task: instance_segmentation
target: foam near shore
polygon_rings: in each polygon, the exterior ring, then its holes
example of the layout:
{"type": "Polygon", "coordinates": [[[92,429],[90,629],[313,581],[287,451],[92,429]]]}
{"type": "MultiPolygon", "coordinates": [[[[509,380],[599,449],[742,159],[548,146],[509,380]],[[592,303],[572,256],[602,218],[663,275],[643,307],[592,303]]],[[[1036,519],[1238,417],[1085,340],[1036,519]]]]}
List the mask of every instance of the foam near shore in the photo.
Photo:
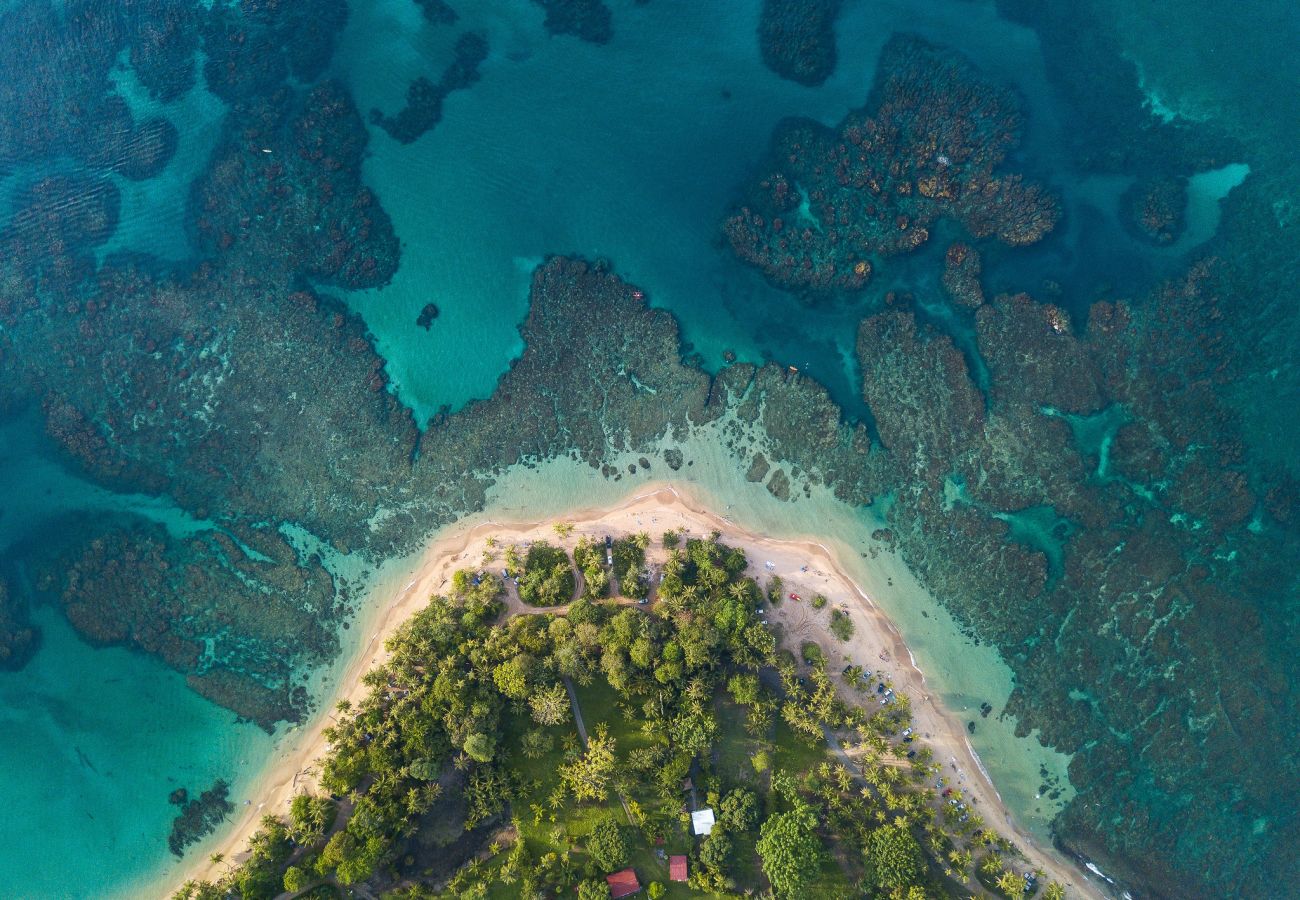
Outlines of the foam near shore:
{"type": "MultiPolygon", "coordinates": [[[[286,813],[292,796],[315,785],[317,759],[329,749],[323,733],[339,700],[359,701],[365,694],[364,673],[385,659],[385,639],[434,595],[445,590],[455,570],[479,565],[489,537],[503,543],[555,538],[553,523],[563,520],[574,527],[566,546],[581,537],[648,531],[655,539],[655,553],[662,554],[657,537],[673,528],[700,537],[717,530],[725,543],[743,549],[758,580],[780,574],[789,590],[806,596],[819,591],[850,612],[856,627],[852,641],[839,644],[827,632],[830,607],[819,612],[792,600],[770,610],[771,620],[782,625],[787,642],[816,639],[830,652],[830,667],[836,672],[850,661],[884,672],[912,699],[916,728],[933,750],[950,782],[958,783],[987,824],[1020,845],[1032,864],[1084,896],[1103,896],[1080,871],[1057,855],[1009,809],[967,737],[963,714],[949,708],[943,689],[962,664],[937,676],[922,651],[920,664],[877,599],[874,583],[906,575],[896,559],[882,553],[873,560],[843,540],[812,538],[814,521],[819,535],[851,526],[849,534],[864,535],[863,525],[826,519],[828,503],[781,504],[742,492],[753,504],[725,503],[701,484],[682,480],[614,484],[603,479],[582,477],[577,464],[561,461],[508,473],[494,490],[488,511],[466,518],[440,531],[421,553],[384,565],[372,580],[368,601],[354,625],[356,651],[340,668],[334,694],[309,723],[283,733],[263,775],[250,784],[249,804],[238,806],[238,818],[194,852],[195,861],[182,877],[215,879],[232,860],[238,860],[265,813],[286,813]],[[785,512],[783,528],[773,521],[773,511],[785,512]],[[211,863],[212,853],[222,854],[223,863],[211,863]],[[572,508],[579,496],[589,505],[572,508]],[[576,492],[574,475],[584,482],[576,492]]],[[[991,766],[1005,792],[1015,795],[1033,787],[1012,784],[1006,777],[1023,766],[1006,766],[995,740],[991,766]]],[[[697,469],[711,469],[707,458],[697,458],[697,469]]],[[[182,881],[173,873],[167,888],[182,881]]]]}

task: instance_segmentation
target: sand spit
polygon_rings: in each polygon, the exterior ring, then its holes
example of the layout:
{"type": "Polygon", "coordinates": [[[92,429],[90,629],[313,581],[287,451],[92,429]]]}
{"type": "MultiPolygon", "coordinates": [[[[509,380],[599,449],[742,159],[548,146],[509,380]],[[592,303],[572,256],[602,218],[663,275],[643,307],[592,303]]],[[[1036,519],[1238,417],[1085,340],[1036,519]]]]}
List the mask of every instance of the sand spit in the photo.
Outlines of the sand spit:
{"type": "MultiPolygon", "coordinates": [[[[542,539],[557,541],[553,525],[561,521],[573,525],[572,534],[561,543],[570,547],[582,536],[600,537],[648,531],[654,539],[647,561],[658,564],[667,556],[658,539],[668,529],[699,537],[718,530],[726,544],[743,549],[750,563],[750,572],[761,584],[774,574],[782,578],[785,592],[801,597],[767,610],[769,621],[783,625],[785,645],[797,650],[801,641],[817,641],[827,653],[829,671],[836,677],[845,664],[855,663],[890,677],[896,689],[911,696],[915,729],[944,767],[944,777],[961,788],[986,825],[1016,843],[1031,864],[1066,886],[1071,897],[1105,898],[1108,894],[1069,861],[1016,825],[968,739],[961,718],[928,691],[925,678],[894,625],[867,594],[847,576],[832,550],[815,538],[771,539],[748,531],[706,509],[680,484],[661,483],[645,486],[622,503],[604,508],[583,508],[540,522],[479,521],[440,533],[420,555],[411,574],[387,604],[366,619],[370,633],[344,671],[333,698],[311,722],[287,733],[277,758],[271,760],[254,793],[261,799],[239,809],[237,817],[206,851],[223,857],[222,863],[196,859],[180,879],[218,879],[230,863],[243,859],[249,839],[266,813],[286,814],[294,794],[316,787],[316,761],[329,749],[323,733],[339,700],[359,701],[366,692],[361,676],[386,658],[385,640],[432,596],[446,589],[455,570],[479,565],[489,537],[501,544],[542,539]],[[850,642],[840,642],[829,633],[830,611],[837,607],[851,614],[856,628],[850,642]],[[816,611],[806,601],[818,592],[830,599],[826,609],[816,611]]],[[[535,611],[522,606],[512,592],[508,599],[509,613],[535,611]]],[[[874,701],[841,685],[845,697],[869,703],[874,701]]]]}

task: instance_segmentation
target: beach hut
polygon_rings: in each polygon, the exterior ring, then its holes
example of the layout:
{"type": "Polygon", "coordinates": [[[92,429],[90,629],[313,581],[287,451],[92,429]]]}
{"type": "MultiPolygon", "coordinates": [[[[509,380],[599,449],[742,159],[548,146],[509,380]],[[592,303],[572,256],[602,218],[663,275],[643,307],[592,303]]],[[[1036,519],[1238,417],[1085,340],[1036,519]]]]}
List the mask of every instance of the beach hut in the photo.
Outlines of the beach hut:
{"type": "Polygon", "coordinates": [[[677,882],[688,882],[688,863],[686,855],[674,855],[669,858],[670,881],[677,882]]]}
{"type": "Polygon", "coordinates": [[[641,887],[635,872],[632,868],[628,868],[606,876],[611,898],[615,900],[632,895],[640,891],[641,887]]]}

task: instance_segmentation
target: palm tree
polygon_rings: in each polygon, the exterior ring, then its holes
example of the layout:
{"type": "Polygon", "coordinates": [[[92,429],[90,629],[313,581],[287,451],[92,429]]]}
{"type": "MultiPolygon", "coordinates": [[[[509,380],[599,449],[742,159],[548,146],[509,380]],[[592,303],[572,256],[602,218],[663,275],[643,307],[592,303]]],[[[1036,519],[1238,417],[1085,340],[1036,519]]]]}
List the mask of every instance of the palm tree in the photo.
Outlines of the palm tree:
{"type": "Polygon", "coordinates": [[[1010,870],[1003,870],[996,883],[999,889],[1003,891],[1008,897],[1018,900],[1022,897],[1027,889],[1027,880],[1022,876],[1010,870]]]}

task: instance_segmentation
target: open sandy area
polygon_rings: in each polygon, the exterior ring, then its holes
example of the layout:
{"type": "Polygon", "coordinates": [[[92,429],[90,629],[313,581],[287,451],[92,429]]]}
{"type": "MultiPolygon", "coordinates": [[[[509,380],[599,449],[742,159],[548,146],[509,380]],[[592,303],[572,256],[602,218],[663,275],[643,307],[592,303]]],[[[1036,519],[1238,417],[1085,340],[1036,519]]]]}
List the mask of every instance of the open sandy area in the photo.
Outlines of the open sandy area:
{"type": "MultiPolygon", "coordinates": [[[[797,652],[801,641],[816,640],[827,653],[829,671],[838,679],[842,667],[853,662],[890,678],[896,692],[910,695],[916,733],[943,766],[947,782],[960,788],[987,826],[1013,841],[1025,853],[1029,864],[1066,886],[1069,897],[1106,898],[1099,885],[1053,849],[1045,847],[1015,824],[969,743],[963,721],[931,695],[900,634],[874,602],[845,575],[831,550],[815,539],[776,540],[750,533],[699,505],[679,485],[651,485],[619,505],[603,509],[577,509],[550,521],[523,523],[485,521],[437,537],[422,554],[411,578],[376,616],[365,643],[348,666],[333,700],[307,725],[290,732],[279,758],[270,762],[261,782],[260,801],[238,809],[238,817],[208,851],[222,854],[227,862],[240,860],[263,814],[286,814],[293,795],[316,786],[315,762],[329,748],[322,731],[331,723],[330,713],[339,700],[359,701],[366,691],[361,675],[385,658],[384,640],[432,596],[443,591],[458,568],[479,568],[490,537],[500,545],[544,539],[571,548],[582,535],[599,538],[645,531],[654,539],[647,555],[651,564],[662,563],[666,555],[658,538],[669,529],[700,537],[719,531],[724,542],[745,551],[752,576],[763,585],[773,574],[782,577],[785,592],[801,596],[766,610],[769,622],[782,624],[785,644],[797,652]],[[843,643],[829,633],[830,611],[838,606],[851,614],[855,627],[852,639],[843,643]],[[561,542],[552,527],[558,520],[573,525],[572,533],[561,542]],[[830,600],[824,610],[814,610],[807,601],[817,592],[830,600]]],[[[216,879],[230,863],[197,859],[185,878],[216,879]]],[[[841,686],[844,698],[874,705],[876,698],[841,686]]],[[[511,590],[508,599],[509,613],[538,612],[521,605],[511,590]]]]}

